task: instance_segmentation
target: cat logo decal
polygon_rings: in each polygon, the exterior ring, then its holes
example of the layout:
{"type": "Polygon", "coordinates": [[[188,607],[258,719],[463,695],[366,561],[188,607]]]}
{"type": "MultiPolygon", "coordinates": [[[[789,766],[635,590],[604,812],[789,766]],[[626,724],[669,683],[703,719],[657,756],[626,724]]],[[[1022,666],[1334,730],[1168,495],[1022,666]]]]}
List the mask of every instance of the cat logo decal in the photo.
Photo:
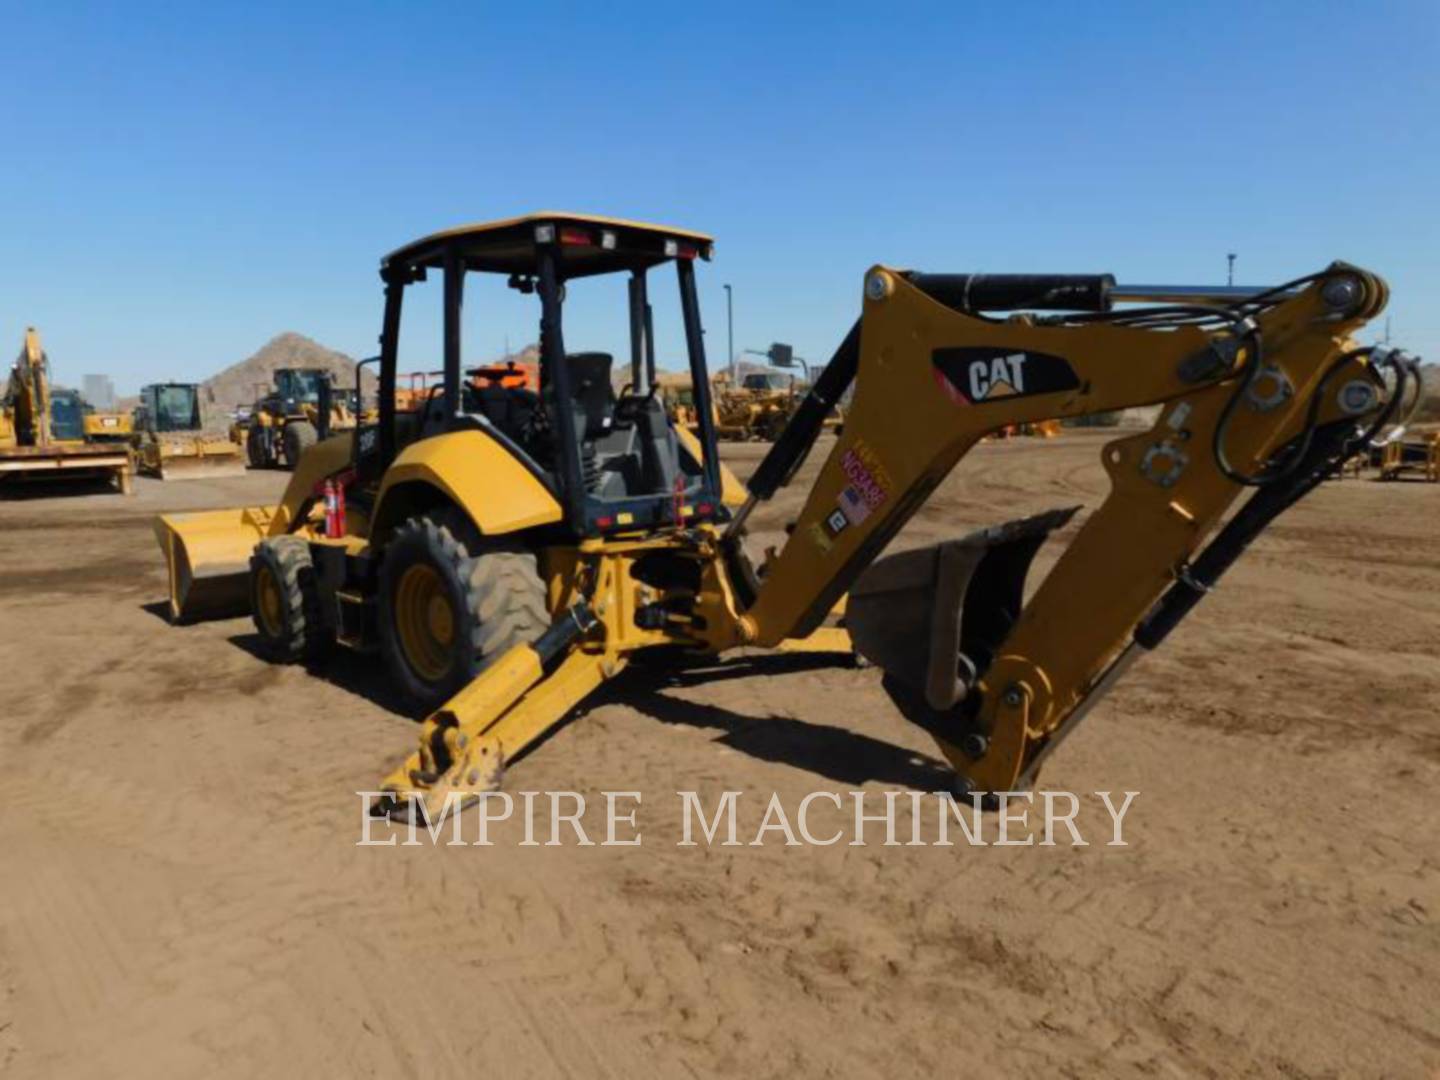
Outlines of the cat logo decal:
{"type": "Polygon", "coordinates": [[[1058,392],[1078,388],[1079,380],[1066,359],[1048,354],[991,347],[957,347],[936,349],[931,356],[937,383],[957,405],[971,405],[1011,398],[1058,392]]]}

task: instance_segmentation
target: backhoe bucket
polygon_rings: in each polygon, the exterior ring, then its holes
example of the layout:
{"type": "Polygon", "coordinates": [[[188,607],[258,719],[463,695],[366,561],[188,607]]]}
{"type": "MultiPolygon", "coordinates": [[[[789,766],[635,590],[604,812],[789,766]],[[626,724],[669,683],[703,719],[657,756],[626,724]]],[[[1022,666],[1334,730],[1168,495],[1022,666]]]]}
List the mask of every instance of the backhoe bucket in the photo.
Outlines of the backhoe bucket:
{"type": "Polygon", "coordinates": [[[249,612],[248,586],[249,558],[256,544],[267,535],[273,511],[267,508],[241,508],[235,509],[162,515],[155,522],[156,535],[167,561],[170,617],[177,622],[241,616],[249,612]]]}
{"type": "MultiPolygon", "coordinates": [[[[1079,508],[1074,506],[980,530],[960,539],[889,556],[872,563],[851,588],[844,622],[857,652],[888,673],[887,690],[894,682],[937,713],[957,706],[987,667],[1022,611],[1025,579],[1032,559],[1050,532],[1064,525],[1079,508]]],[[[908,716],[918,701],[896,700],[908,716]]]]}

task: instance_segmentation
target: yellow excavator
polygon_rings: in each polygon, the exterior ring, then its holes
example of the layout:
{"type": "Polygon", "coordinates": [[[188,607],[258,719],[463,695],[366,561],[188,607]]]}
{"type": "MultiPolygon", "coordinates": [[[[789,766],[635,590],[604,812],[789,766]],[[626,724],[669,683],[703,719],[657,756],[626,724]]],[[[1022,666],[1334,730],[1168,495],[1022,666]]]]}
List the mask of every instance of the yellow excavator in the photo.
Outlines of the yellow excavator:
{"type": "Polygon", "coordinates": [[[0,487],[28,480],[111,480],[122,494],[131,494],[131,457],[125,443],[94,439],[87,423],[87,405],[75,391],[52,391],[48,363],[37,329],[30,327],[26,331],[20,354],[13,365],[0,407],[0,487]]]}
{"type": "MultiPolygon", "coordinates": [[[[134,424],[132,414],[117,410],[102,410],[95,407],[75,391],[57,391],[52,395],[57,402],[63,392],[78,400],[78,406],[82,415],[83,441],[93,443],[107,443],[119,445],[130,445],[134,438],[134,424]]],[[[57,406],[52,406],[52,413],[57,406]]]]}
{"type": "Polygon", "coordinates": [[[712,254],[710,237],[686,230],[576,214],[543,213],[436,233],[384,257],[378,421],[307,450],[278,506],[162,516],[157,523],[176,619],[250,611],[263,646],[276,660],[315,660],[332,646],[381,652],[399,688],[427,713],[415,752],[383,781],[390,813],[440,815],[499,783],[502,770],[642,651],[659,664],[679,653],[718,654],[742,646],[857,651],[882,669],[884,687],[902,714],[931,733],[955,770],[955,791],[977,795],[1021,789],[1131,662],[1162,643],[1256,536],[1393,416],[1406,377],[1389,356],[1347,344],[1347,337],[1383,309],[1389,292],[1377,276],[1341,262],[1274,288],[1119,286],[1110,275],[994,275],[927,273],[877,265],[864,274],[861,315],[745,487],[719,464],[695,271],[712,254]],[[1068,506],[883,559],[884,548],[969,449],[1000,427],[1150,405],[1162,407],[1152,429],[1118,436],[1100,451],[1112,487],[1026,602],[1025,576],[1038,547],[1077,512],[1068,506]],[[467,274],[494,274],[539,303],[541,388],[462,393],[461,300],[467,274]],[[405,290],[433,273],[443,281],[444,409],[419,415],[394,409],[405,290]],[[693,436],[669,422],[656,390],[650,287],[662,271],[676,277],[699,431],[693,436]],[[792,480],[836,402],[853,389],[851,409],[783,544],[756,566],[744,543],[750,513],[792,480]],[[628,281],[629,371],[622,394],[612,391],[612,355],[595,350],[564,317],[566,301],[596,275],[621,275],[628,281]]]}

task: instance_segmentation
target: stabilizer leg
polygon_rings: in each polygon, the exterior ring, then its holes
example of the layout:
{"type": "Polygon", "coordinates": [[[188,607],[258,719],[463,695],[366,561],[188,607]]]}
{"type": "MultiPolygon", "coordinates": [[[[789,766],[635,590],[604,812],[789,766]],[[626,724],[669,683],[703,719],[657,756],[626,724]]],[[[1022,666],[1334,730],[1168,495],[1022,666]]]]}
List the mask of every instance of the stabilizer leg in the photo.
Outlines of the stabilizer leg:
{"type": "Polygon", "coordinates": [[[425,721],[418,749],[380,785],[393,797],[379,808],[393,817],[405,817],[418,806],[428,821],[437,821],[487,791],[497,790],[506,764],[546,733],[601,684],[625,668],[625,657],[579,650],[579,639],[595,622],[584,604],[571,609],[534,643],[515,646],[425,721]]]}

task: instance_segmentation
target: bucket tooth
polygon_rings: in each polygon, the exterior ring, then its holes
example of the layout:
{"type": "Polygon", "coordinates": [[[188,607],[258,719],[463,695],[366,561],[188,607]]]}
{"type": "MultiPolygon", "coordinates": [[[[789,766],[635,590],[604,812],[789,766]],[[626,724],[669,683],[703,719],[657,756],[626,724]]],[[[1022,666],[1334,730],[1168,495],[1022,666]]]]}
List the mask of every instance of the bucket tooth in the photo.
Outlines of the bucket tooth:
{"type": "Polygon", "coordinates": [[[981,530],[954,540],[877,559],[860,577],[850,591],[845,623],[857,652],[886,672],[885,688],[908,717],[921,723],[924,712],[945,714],[962,703],[977,679],[982,676],[1020,615],[1029,565],[1048,535],[1068,522],[1079,507],[1056,510],[981,530]]]}

